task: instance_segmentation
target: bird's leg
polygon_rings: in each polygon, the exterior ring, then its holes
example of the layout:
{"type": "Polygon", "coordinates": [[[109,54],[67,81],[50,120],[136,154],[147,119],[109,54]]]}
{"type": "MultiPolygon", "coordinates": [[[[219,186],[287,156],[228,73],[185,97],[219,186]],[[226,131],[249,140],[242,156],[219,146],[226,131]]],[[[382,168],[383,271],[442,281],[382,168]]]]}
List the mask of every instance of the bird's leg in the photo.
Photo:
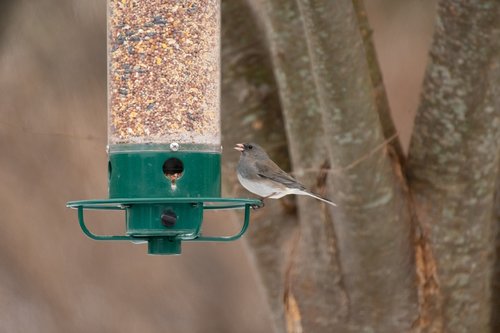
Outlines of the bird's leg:
{"type": "Polygon", "coordinates": [[[263,208],[265,206],[264,199],[266,199],[275,195],[276,194],[278,193],[276,192],[275,192],[271,193],[271,194],[260,199],[261,202],[260,205],[253,205],[252,208],[255,209],[263,208]]]}
{"type": "Polygon", "coordinates": [[[263,201],[263,200],[271,197],[277,194],[277,192],[274,192],[269,195],[262,198],[261,201],[263,201]]]}

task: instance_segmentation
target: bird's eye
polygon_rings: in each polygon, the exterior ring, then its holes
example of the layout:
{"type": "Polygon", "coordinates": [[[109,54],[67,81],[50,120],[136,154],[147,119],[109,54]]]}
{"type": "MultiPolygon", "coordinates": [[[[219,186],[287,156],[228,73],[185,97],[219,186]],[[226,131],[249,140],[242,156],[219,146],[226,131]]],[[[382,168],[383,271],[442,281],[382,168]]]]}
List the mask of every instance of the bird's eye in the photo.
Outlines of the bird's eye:
{"type": "Polygon", "coordinates": [[[251,145],[249,145],[248,148],[251,149],[254,147],[251,145]]]}

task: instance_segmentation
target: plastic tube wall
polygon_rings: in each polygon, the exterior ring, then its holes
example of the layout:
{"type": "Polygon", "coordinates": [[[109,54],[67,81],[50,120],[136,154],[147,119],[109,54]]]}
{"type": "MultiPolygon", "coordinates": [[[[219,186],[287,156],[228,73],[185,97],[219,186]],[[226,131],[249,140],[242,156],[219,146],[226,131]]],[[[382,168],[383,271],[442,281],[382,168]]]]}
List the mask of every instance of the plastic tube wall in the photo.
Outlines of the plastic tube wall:
{"type": "Polygon", "coordinates": [[[220,0],[108,0],[108,142],[110,146],[124,144],[166,144],[174,142],[181,144],[200,144],[200,146],[220,146],[220,0]]]}

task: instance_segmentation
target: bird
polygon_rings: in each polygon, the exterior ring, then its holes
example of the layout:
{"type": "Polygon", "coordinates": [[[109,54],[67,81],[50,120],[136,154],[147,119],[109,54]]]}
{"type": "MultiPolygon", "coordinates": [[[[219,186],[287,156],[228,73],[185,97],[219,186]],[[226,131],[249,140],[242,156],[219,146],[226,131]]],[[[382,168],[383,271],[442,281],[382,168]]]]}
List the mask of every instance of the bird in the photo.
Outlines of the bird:
{"type": "Polygon", "coordinates": [[[290,194],[303,195],[309,196],[336,207],[335,203],[318,195],[313,193],[283,170],[274,162],[271,159],[262,147],[254,143],[239,143],[233,148],[241,153],[237,168],[237,177],[242,186],[249,191],[261,197],[262,201],[267,198],[278,199],[290,194]]]}

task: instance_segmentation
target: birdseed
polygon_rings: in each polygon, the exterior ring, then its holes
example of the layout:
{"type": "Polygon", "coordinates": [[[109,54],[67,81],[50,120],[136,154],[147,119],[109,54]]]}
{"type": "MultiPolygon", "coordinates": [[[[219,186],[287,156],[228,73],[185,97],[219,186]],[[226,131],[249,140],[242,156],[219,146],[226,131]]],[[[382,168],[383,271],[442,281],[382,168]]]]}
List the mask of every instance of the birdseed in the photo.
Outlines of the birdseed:
{"type": "Polygon", "coordinates": [[[108,127],[110,144],[135,143],[196,143],[220,145],[220,117],[219,113],[220,61],[219,45],[220,21],[220,7],[219,0],[108,0],[108,127]]]}

